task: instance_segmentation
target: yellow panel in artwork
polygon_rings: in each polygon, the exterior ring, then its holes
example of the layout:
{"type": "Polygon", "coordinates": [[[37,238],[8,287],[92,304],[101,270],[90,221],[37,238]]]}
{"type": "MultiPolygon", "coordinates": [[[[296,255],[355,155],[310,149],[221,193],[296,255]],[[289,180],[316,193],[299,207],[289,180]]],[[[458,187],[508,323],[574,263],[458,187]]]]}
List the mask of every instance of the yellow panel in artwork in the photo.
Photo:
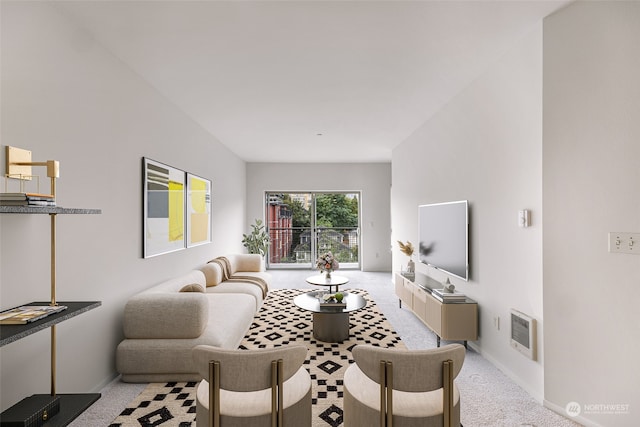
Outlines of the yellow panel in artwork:
{"type": "Polygon", "coordinates": [[[206,213],[206,197],[207,183],[204,181],[195,177],[191,177],[190,187],[191,191],[191,206],[192,212],[201,213],[206,213]]]}
{"type": "Polygon", "coordinates": [[[208,241],[208,237],[209,215],[206,213],[192,213],[191,216],[191,230],[190,243],[196,243],[208,241]]]}
{"type": "Polygon", "coordinates": [[[169,181],[169,241],[178,241],[184,239],[184,185],[181,183],[173,181],[169,181]]]}

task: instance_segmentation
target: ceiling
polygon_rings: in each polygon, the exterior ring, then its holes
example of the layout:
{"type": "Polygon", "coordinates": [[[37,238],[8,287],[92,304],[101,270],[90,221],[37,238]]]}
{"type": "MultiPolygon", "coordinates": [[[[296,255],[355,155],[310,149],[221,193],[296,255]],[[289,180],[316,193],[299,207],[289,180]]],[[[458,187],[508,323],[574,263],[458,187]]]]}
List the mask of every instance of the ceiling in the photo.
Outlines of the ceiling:
{"type": "Polygon", "coordinates": [[[59,1],[54,4],[74,20],[106,48],[207,131],[247,162],[389,162],[393,148],[407,138],[549,14],[565,5],[567,1],[236,1],[176,1],[59,1]]]}

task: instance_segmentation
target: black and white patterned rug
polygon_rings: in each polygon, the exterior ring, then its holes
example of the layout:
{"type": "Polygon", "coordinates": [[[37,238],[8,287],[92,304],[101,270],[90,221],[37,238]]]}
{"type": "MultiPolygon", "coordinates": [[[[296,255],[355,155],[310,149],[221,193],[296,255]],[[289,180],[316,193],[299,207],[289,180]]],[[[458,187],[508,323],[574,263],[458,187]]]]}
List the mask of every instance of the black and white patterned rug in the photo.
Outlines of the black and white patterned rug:
{"type": "MultiPolygon", "coordinates": [[[[370,344],[383,347],[406,348],[371,298],[363,290],[347,290],[362,295],[367,301],[367,306],[363,309],[350,314],[350,338],[342,343],[327,343],[315,340],[312,335],[311,312],[300,309],[293,304],[293,298],[306,290],[279,289],[270,291],[262,307],[256,316],[240,347],[246,350],[281,346],[293,343],[306,345],[309,349],[305,366],[312,377],[312,410],[314,427],[342,426],[342,401],[343,396],[342,381],[346,369],[353,361],[350,349],[359,344],[370,344]]],[[[195,427],[195,394],[196,382],[182,383],[152,383],[135,399],[109,427],[143,427],[158,426],[195,427]]]]}

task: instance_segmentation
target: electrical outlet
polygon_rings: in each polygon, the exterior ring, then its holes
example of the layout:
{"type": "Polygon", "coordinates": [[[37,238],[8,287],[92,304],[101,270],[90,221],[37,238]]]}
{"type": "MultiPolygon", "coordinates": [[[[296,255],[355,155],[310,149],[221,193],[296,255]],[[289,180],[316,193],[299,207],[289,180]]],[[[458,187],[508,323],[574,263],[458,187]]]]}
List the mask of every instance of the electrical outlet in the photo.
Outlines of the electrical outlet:
{"type": "Polygon", "coordinates": [[[609,252],[613,253],[640,254],[640,233],[622,232],[609,232],[609,252]]]}

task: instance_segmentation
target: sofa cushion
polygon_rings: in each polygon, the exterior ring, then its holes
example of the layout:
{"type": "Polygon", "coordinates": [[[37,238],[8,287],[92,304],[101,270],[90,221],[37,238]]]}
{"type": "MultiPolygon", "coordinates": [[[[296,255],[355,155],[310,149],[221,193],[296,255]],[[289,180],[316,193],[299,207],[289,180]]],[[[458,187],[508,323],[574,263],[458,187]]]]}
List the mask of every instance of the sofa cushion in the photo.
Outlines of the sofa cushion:
{"type": "Polygon", "coordinates": [[[203,273],[205,277],[207,287],[211,287],[216,286],[223,282],[223,275],[222,268],[218,264],[213,262],[209,262],[200,268],[203,273]]]}
{"type": "Polygon", "coordinates": [[[149,339],[158,338],[195,338],[201,335],[207,325],[210,315],[210,306],[209,299],[204,293],[190,292],[188,293],[164,293],[160,294],[144,293],[132,297],[125,306],[123,324],[125,337],[149,339]]]}
{"type": "Polygon", "coordinates": [[[206,293],[211,294],[222,294],[220,293],[233,294],[240,293],[252,296],[254,299],[255,307],[255,311],[259,310],[263,301],[262,292],[261,288],[252,283],[246,282],[226,281],[214,287],[206,287],[206,293]]]}
{"type": "Polygon", "coordinates": [[[262,256],[257,254],[232,254],[224,256],[229,260],[231,266],[231,276],[239,272],[260,272],[262,267],[262,256]]]}

